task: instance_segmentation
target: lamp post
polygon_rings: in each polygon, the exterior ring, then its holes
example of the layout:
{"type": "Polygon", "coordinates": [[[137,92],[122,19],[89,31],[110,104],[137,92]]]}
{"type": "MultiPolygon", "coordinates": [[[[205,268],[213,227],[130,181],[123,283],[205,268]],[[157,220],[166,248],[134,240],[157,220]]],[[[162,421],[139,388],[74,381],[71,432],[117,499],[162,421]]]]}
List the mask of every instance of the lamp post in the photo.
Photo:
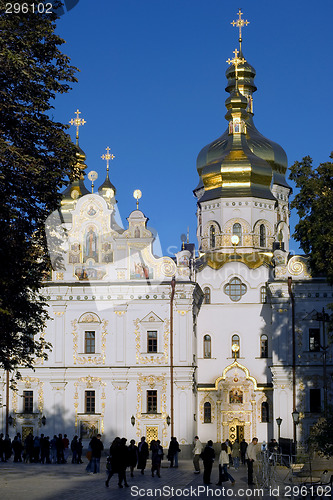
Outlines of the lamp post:
{"type": "Polygon", "coordinates": [[[278,443],[280,447],[280,430],[282,422],[282,418],[278,417],[277,419],[276,417],[276,421],[278,428],[278,443]]]}
{"type": "Polygon", "coordinates": [[[295,409],[292,413],[293,422],[295,431],[294,435],[295,435],[294,443],[295,455],[296,457],[297,453],[297,426],[299,423],[299,412],[295,409]]]}
{"type": "Polygon", "coordinates": [[[320,347],[323,353],[323,377],[324,399],[324,416],[327,417],[327,400],[328,402],[327,395],[327,375],[326,366],[327,368],[326,362],[327,352],[328,346],[326,346],[326,338],[325,323],[330,320],[329,319],[329,315],[326,313],[324,307],[321,313],[317,312],[315,317],[316,321],[324,323],[323,324],[323,341],[322,346],[320,343],[320,347]]]}
{"type": "Polygon", "coordinates": [[[131,425],[134,426],[135,424],[135,419],[134,415],[132,415],[130,421],[131,419],[131,425]]]}

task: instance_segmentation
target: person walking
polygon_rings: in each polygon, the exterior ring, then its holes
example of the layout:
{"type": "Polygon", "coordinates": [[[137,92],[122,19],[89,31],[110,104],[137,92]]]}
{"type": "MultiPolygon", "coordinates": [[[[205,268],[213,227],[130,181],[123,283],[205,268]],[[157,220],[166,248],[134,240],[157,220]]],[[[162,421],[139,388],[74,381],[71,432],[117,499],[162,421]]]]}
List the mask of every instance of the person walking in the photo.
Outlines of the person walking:
{"type": "Polygon", "coordinates": [[[161,478],[160,473],[161,462],[163,457],[163,449],[161,445],[160,444],[160,440],[155,440],[157,441],[152,442],[152,448],[151,446],[152,454],[152,468],[151,466],[152,477],[154,477],[154,473],[156,469],[157,475],[157,477],[161,478]]]}
{"type": "Polygon", "coordinates": [[[104,448],[103,444],[101,440],[101,434],[97,434],[97,436],[94,436],[91,440],[89,444],[89,445],[91,449],[91,464],[90,468],[91,472],[95,474],[100,472],[100,463],[101,453],[104,448]]]}
{"type": "Polygon", "coordinates": [[[12,444],[12,448],[14,453],[14,462],[22,462],[21,453],[22,455],[22,445],[21,441],[18,436],[19,435],[16,435],[13,440],[12,444]]]}
{"type": "Polygon", "coordinates": [[[72,463],[78,463],[78,437],[79,436],[75,435],[71,442],[72,459],[72,463]]]}
{"type": "Polygon", "coordinates": [[[170,462],[170,468],[174,467],[178,469],[178,453],[181,451],[179,447],[179,444],[176,437],[171,437],[171,441],[170,442],[168,451],[167,458],[170,462]]]}
{"type": "Polygon", "coordinates": [[[147,459],[149,455],[149,450],[148,445],[145,440],[145,437],[143,436],[138,446],[138,462],[137,469],[141,470],[141,474],[144,474],[144,469],[145,471],[147,459]]]}
{"type": "Polygon", "coordinates": [[[77,449],[77,462],[78,464],[82,464],[83,463],[82,458],[82,454],[83,448],[82,439],[81,436],[78,440],[77,449]]]}
{"type": "Polygon", "coordinates": [[[58,436],[54,435],[50,442],[50,459],[53,464],[57,463],[57,437],[58,436]]]}
{"type": "Polygon", "coordinates": [[[222,482],[229,479],[230,480],[232,485],[236,484],[235,483],[235,480],[228,471],[229,459],[229,457],[227,451],[227,446],[224,442],[221,445],[221,451],[219,457],[219,479],[217,485],[222,485],[222,482]]]}
{"type": "Polygon", "coordinates": [[[63,440],[63,447],[64,459],[64,463],[67,463],[68,458],[69,454],[69,440],[66,433],[65,433],[62,442],[63,440]]]}
{"type": "Polygon", "coordinates": [[[123,488],[123,481],[125,488],[129,486],[126,479],[126,468],[128,467],[129,461],[129,457],[128,448],[126,445],[127,438],[121,438],[120,441],[119,445],[116,449],[116,459],[118,466],[118,484],[119,488],[123,488]]]}
{"type": "Polygon", "coordinates": [[[133,474],[135,466],[137,465],[138,459],[138,448],[135,444],[135,440],[133,439],[132,439],[128,448],[128,456],[130,469],[130,473],[131,477],[134,477],[134,474],[133,474]]]}
{"type": "Polygon", "coordinates": [[[240,459],[240,445],[238,440],[237,438],[233,444],[233,446],[231,454],[233,463],[235,470],[237,470],[239,469],[240,459]]]}
{"type": "Polygon", "coordinates": [[[200,456],[202,452],[203,448],[203,446],[198,436],[195,436],[194,441],[193,456],[194,454],[193,460],[193,464],[195,469],[194,473],[197,474],[201,473],[200,472],[200,456]]]}
{"type": "Polygon", "coordinates": [[[246,462],[246,450],[248,446],[248,443],[243,439],[240,444],[241,461],[244,466],[246,462]]]}
{"type": "Polygon", "coordinates": [[[204,467],[203,480],[204,484],[208,485],[211,484],[211,474],[213,463],[215,459],[215,452],[213,448],[213,444],[212,440],[209,440],[206,446],[201,454],[201,459],[202,457],[204,467]]]}
{"type": "Polygon", "coordinates": [[[260,446],[258,443],[258,438],[254,437],[251,442],[248,446],[246,451],[246,455],[248,471],[248,485],[254,485],[254,472],[256,472],[257,460],[257,456],[260,451],[260,446]]]}
{"type": "Polygon", "coordinates": [[[65,463],[64,454],[64,449],[63,438],[61,433],[59,433],[59,434],[56,441],[57,455],[57,462],[58,464],[62,464],[65,463]]]}
{"type": "Polygon", "coordinates": [[[120,443],[120,438],[116,437],[110,446],[108,462],[109,464],[108,476],[106,481],[105,484],[106,487],[109,487],[109,482],[113,475],[119,471],[118,466],[117,448],[119,447],[120,443]]]}

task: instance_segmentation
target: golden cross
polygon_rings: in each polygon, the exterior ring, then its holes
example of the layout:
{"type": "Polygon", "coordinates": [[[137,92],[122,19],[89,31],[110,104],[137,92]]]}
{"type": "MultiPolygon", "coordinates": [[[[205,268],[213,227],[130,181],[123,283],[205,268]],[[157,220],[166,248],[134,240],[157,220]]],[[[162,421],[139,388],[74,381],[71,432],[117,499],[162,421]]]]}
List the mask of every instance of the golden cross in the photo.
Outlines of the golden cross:
{"type": "Polygon", "coordinates": [[[72,125],[76,126],[76,143],[78,146],[79,132],[79,127],[84,125],[87,122],[83,119],[79,118],[79,114],[81,114],[81,112],[77,109],[76,113],[75,111],[76,117],[75,119],[72,118],[69,123],[72,125]]]}
{"type": "Polygon", "coordinates": [[[106,149],[107,153],[102,155],[101,158],[107,162],[107,173],[109,170],[109,161],[114,159],[115,157],[114,155],[109,153],[110,149],[108,146],[106,149]]]}
{"type": "Polygon", "coordinates": [[[239,28],[239,37],[240,49],[241,51],[242,33],[242,29],[243,27],[248,25],[249,23],[250,22],[241,18],[242,14],[243,14],[239,8],[238,16],[239,16],[237,21],[232,21],[231,23],[235,28],[235,26],[239,28]]]}
{"type": "Polygon", "coordinates": [[[239,53],[237,49],[236,48],[233,52],[235,55],[236,56],[232,59],[229,58],[226,62],[229,64],[233,64],[235,67],[235,71],[236,87],[237,89],[238,71],[238,65],[245,63],[247,61],[243,58],[239,58],[238,55],[239,53]]]}

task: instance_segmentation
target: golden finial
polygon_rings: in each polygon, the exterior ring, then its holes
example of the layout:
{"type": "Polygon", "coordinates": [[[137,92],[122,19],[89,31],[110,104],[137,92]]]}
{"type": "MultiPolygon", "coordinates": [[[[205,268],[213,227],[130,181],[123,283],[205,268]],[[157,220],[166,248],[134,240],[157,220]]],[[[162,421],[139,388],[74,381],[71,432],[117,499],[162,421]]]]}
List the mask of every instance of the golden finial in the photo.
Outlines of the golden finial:
{"type": "Polygon", "coordinates": [[[133,196],[136,200],[137,209],[138,211],[139,204],[139,200],[142,196],[142,192],[138,189],[137,189],[133,192],[133,196]]]}
{"type": "Polygon", "coordinates": [[[107,173],[109,170],[109,161],[114,159],[115,157],[114,155],[109,153],[110,152],[110,148],[108,146],[106,149],[107,153],[102,155],[101,158],[107,162],[107,173]]]}
{"type": "Polygon", "coordinates": [[[72,118],[69,123],[76,126],[76,144],[78,147],[79,139],[79,127],[84,125],[86,122],[85,120],[80,118],[78,115],[82,113],[77,109],[76,113],[75,111],[76,117],[75,119],[72,118]]]}
{"type": "Polygon", "coordinates": [[[239,53],[237,49],[236,48],[233,52],[235,55],[236,56],[232,59],[229,58],[226,62],[229,64],[233,64],[235,67],[235,72],[236,88],[237,90],[238,71],[238,65],[243,64],[247,61],[243,58],[239,58],[238,55],[239,53]]]}
{"type": "Polygon", "coordinates": [[[239,36],[240,50],[241,52],[242,34],[242,29],[243,27],[248,25],[249,23],[249,21],[242,19],[242,14],[243,14],[239,8],[238,16],[239,16],[237,21],[232,21],[231,23],[235,28],[235,26],[239,28],[239,36]]]}
{"type": "Polygon", "coordinates": [[[88,178],[92,183],[92,194],[94,191],[94,181],[97,180],[98,176],[98,175],[96,171],[90,171],[88,174],[88,178]]]}

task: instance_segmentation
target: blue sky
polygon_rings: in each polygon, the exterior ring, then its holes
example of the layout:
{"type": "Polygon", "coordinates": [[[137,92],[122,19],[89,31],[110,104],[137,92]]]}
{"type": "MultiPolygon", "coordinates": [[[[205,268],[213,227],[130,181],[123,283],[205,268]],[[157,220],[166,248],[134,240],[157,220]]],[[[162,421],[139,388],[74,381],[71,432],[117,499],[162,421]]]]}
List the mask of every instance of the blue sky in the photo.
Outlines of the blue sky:
{"type": "MultiPolygon", "coordinates": [[[[123,221],[136,206],[132,192],[139,187],[143,194],[140,207],[158,233],[165,256],[174,247],[180,247],[180,235],[190,229],[190,240],[196,242],[196,206],[192,191],[197,186],[196,157],[202,147],[222,134],[226,127],[224,101],[229,94],[225,93],[227,59],[233,56],[233,50],[238,47],[238,30],[229,23],[236,18],[239,7],[250,24],[243,31],[243,54],[257,72],[256,83],[258,90],[254,95],[254,120],[259,131],[282,146],[287,153],[289,165],[307,155],[313,156],[314,165],[327,160],[332,149],[332,97],[333,66],[331,61],[333,4],[332,0],[308,1],[228,0],[146,0],[80,0],[76,7],[63,15],[58,23],[57,33],[67,41],[61,49],[81,71],[71,93],[56,98],[54,118],[67,124],[78,107],[87,123],[80,129],[80,145],[87,155],[87,171],[96,170],[100,176],[94,185],[99,186],[105,179],[105,162],[100,158],[108,145],[116,157],[111,164],[110,177],[117,190],[118,207],[123,221]]],[[[292,248],[297,251],[298,243],[292,243],[292,248]]],[[[293,213],[292,224],[297,220],[293,213]]],[[[72,127],[71,136],[76,137],[72,127]]]]}

